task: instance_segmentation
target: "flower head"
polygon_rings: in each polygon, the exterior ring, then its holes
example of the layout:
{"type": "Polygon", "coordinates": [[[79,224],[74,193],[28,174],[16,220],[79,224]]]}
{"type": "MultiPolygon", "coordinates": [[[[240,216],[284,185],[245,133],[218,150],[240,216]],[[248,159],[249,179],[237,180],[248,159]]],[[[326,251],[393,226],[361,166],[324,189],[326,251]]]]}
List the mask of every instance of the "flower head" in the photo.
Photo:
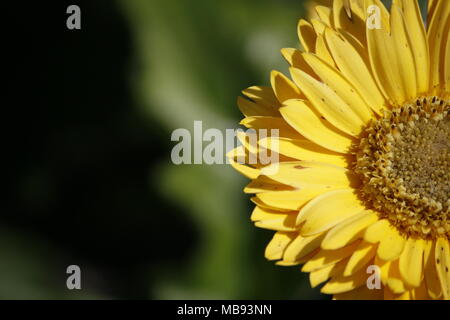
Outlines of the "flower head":
{"type": "Polygon", "coordinates": [[[285,266],[303,265],[301,270],[309,273],[312,287],[325,283],[320,290],[339,299],[450,299],[450,216],[450,0],[429,0],[427,23],[423,21],[417,0],[394,0],[389,11],[379,0],[333,0],[331,7],[316,6],[317,18],[299,21],[298,34],[303,50],[282,49],[282,54],[290,66],[290,78],[274,70],[271,75],[271,87],[251,87],[243,91],[245,98],[238,98],[238,105],[245,117],[240,124],[253,129],[279,129],[279,137],[262,137],[253,147],[245,137],[241,137],[242,146],[230,152],[233,167],[253,181],[243,191],[256,195],[251,199],[256,205],[251,217],[256,226],[276,231],[265,252],[266,258],[285,266]],[[279,163],[270,164],[238,162],[237,157],[246,158],[266,148],[279,153],[279,163]],[[370,278],[372,269],[379,273],[379,288],[370,278]]]}

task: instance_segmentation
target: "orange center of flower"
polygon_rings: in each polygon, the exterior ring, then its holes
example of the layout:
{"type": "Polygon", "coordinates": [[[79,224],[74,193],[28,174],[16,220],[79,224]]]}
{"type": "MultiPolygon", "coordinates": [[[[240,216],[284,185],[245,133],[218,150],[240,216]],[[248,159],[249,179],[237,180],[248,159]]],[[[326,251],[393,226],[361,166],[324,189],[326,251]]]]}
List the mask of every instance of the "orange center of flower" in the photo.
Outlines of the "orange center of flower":
{"type": "Polygon", "coordinates": [[[400,108],[385,112],[384,116],[378,120],[371,123],[365,131],[357,151],[356,171],[361,177],[363,184],[361,195],[364,201],[377,211],[382,218],[386,218],[406,237],[433,239],[440,237],[450,238],[450,224],[449,220],[450,192],[450,101],[436,97],[417,99],[414,104],[406,104],[400,108]]]}

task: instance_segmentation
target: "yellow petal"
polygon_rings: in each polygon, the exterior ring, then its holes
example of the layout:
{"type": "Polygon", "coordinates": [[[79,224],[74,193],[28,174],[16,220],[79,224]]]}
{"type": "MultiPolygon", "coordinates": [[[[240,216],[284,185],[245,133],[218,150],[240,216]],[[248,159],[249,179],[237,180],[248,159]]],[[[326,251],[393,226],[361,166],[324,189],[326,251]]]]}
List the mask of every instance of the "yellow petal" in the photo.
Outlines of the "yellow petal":
{"type": "Polygon", "coordinates": [[[326,281],[333,276],[342,274],[349,259],[345,259],[340,261],[335,264],[331,264],[323,268],[313,271],[309,274],[310,283],[313,288],[322,283],[326,281]]]}
{"type": "Polygon", "coordinates": [[[272,239],[267,246],[265,250],[265,255],[266,259],[271,260],[277,260],[282,258],[284,251],[289,244],[294,240],[298,233],[294,232],[278,232],[274,234],[272,239]]]}
{"type": "Polygon", "coordinates": [[[396,300],[411,300],[412,298],[412,290],[408,290],[401,294],[396,297],[396,300]]]}
{"type": "Polygon", "coordinates": [[[256,179],[259,175],[259,171],[261,166],[254,160],[258,157],[257,156],[249,151],[244,145],[241,145],[229,151],[226,155],[227,158],[233,167],[233,163],[243,165],[249,167],[246,169],[257,170],[253,172],[256,174],[257,172],[257,175],[252,177],[251,179],[256,179]]]}
{"type": "MultiPolygon", "coordinates": [[[[371,29],[367,28],[367,36],[369,56],[374,76],[379,86],[392,103],[395,103],[399,105],[403,104],[407,99],[404,86],[402,82],[401,73],[400,62],[396,53],[396,48],[392,37],[387,29],[388,24],[382,24],[381,29],[371,29]]],[[[367,0],[369,5],[373,5],[375,1],[373,0],[367,0]]]]}
{"type": "Polygon", "coordinates": [[[321,118],[320,114],[316,111],[312,109],[302,100],[289,100],[285,102],[284,106],[280,108],[280,112],[287,123],[309,140],[310,140],[327,149],[341,153],[348,153],[354,140],[329,124],[329,122],[321,118]]]}
{"type": "MultiPolygon", "coordinates": [[[[411,100],[417,97],[416,72],[413,53],[411,49],[412,43],[409,38],[401,10],[394,2],[391,8],[391,25],[392,39],[397,57],[398,65],[399,69],[398,70],[406,100],[411,100]]],[[[423,78],[423,75],[419,76],[423,78]]]]}
{"type": "Polygon", "coordinates": [[[271,84],[276,96],[281,103],[287,100],[292,99],[302,98],[303,97],[300,91],[296,85],[289,79],[281,73],[277,71],[271,71],[271,84]]]}
{"type": "Polygon", "coordinates": [[[445,60],[446,43],[448,40],[450,12],[450,1],[438,1],[436,5],[435,11],[429,24],[428,31],[428,39],[430,50],[430,89],[436,91],[436,89],[444,85],[445,81],[445,64],[444,66],[445,60]]]}
{"type": "Polygon", "coordinates": [[[412,291],[404,291],[404,292],[400,294],[396,294],[391,291],[390,288],[386,287],[384,289],[384,300],[411,300],[412,297],[411,292],[412,291]]]}
{"type": "Polygon", "coordinates": [[[341,222],[365,210],[358,197],[352,189],[344,189],[338,190],[330,191],[315,198],[307,204],[301,209],[297,218],[297,224],[300,224],[304,222],[300,231],[302,235],[312,235],[329,229],[341,222]]]}
{"type": "Polygon", "coordinates": [[[370,108],[361,97],[354,87],[350,83],[340,72],[313,54],[305,53],[304,55],[305,59],[317,75],[321,78],[323,82],[333,90],[351,109],[366,125],[370,120],[374,118],[373,114],[370,108]]]}
{"type": "Polygon", "coordinates": [[[304,190],[290,191],[284,191],[272,192],[260,193],[255,196],[265,204],[272,208],[290,210],[299,210],[302,206],[308,202],[313,198],[318,195],[322,194],[325,191],[318,189],[313,189],[309,188],[304,190]]]}
{"type": "Polygon", "coordinates": [[[357,272],[371,261],[372,261],[376,253],[377,245],[364,241],[362,241],[359,245],[355,250],[355,251],[350,258],[346,267],[344,271],[343,276],[351,276],[357,272]]]}
{"type": "Polygon", "coordinates": [[[335,165],[342,167],[347,167],[352,160],[351,156],[345,156],[335,152],[330,151],[308,140],[304,139],[272,138],[268,137],[259,141],[260,145],[265,148],[270,148],[270,146],[274,145],[273,141],[277,139],[278,145],[279,153],[291,158],[302,160],[306,160],[322,162],[335,165]]]}
{"type": "Polygon", "coordinates": [[[258,155],[260,150],[259,150],[257,142],[258,140],[258,136],[257,132],[249,131],[243,132],[245,131],[236,131],[236,136],[241,144],[249,153],[252,157],[250,161],[250,158],[247,163],[253,165],[258,163],[258,159],[257,155],[258,155]]]}
{"type": "Polygon", "coordinates": [[[402,10],[407,27],[407,31],[410,41],[409,41],[414,58],[414,64],[416,76],[417,90],[418,94],[423,94],[427,92],[429,88],[429,83],[430,65],[429,56],[428,41],[418,1],[404,0],[393,0],[404,10],[402,10]]]}
{"type": "Polygon", "coordinates": [[[253,116],[251,117],[247,117],[241,120],[240,124],[248,128],[256,130],[267,129],[267,136],[272,136],[271,130],[278,129],[278,137],[295,138],[301,138],[301,135],[294,129],[290,126],[288,124],[283,118],[279,117],[257,116],[253,116]]]}
{"type": "MultiPolygon", "coordinates": [[[[447,40],[445,58],[445,90],[448,92],[450,92],[450,40],[447,40]]],[[[448,36],[449,38],[450,36],[450,35],[448,36]]]]}
{"type": "Polygon", "coordinates": [[[358,53],[367,65],[371,64],[369,63],[369,57],[365,43],[367,42],[362,43],[350,33],[348,31],[344,30],[340,30],[339,32],[339,36],[350,44],[358,53]]]}
{"type": "Polygon", "coordinates": [[[282,48],[280,51],[282,55],[289,64],[291,66],[297,65],[297,67],[299,67],[301,66],[297,63],[295,62],[298,61],[300,59],[302,54],[300,50],[293,48],[282,48]]]}
{"type": "Polygon", "coordinates": [[[253,211],[251,218],[251,220],[255,222],[255,226],[260,228],[278,231],[296,231],[295,221],[297,213],[284,213],[271,210],[263,208],[256,206],[253,211]]]}
{"type": "Polygon", "coordinates": [[[366,228],[373,223],[378,220],[377,214],[371,211],[365,211],[360,214],[346,220],[340,223],[328,232],[323,241],[321,245],[323,249],[327,249],[329,250],[341,248],[353,241],[359,238],[361,238],[366,228]]]}
{"type": "Polygon", "coordinates": [[[278,211],[274,209],[263,207],[256,205],[252,213],[251,217],[251,221],[256,222],[254,221],[259,221],[271,219],[276,219],[280,217],[283,217],[291,215],[295,216],[299,213],[296,211],[278,211]]]}
{"type": "Polygon", "coordinates": [[[295,262],[289,262],[281,260],[274,263],[278,266],[287,266],[285,267],[295,266],[301,263],[295,262]]]}
{"type": "Polygon", "coordinates": [[[317,77],[309,66],[304,59],[300,50],[292,48],[285,48],[281,49],[281,51],[282,56],[286,59],[290,66],[301,69],[302,70],[314,77],[317,77]]]}
{"type": "Polygon", "coordinates": [[[391,262],[389,266],[387,285],[394,294],[399,294],[403,293],[408,290],[403,280],[399,270],[399,260],[394,260],[396,261],[391,262]]]}
{"type": "Polygon", "coordinates": [[[284,218],[268,220],[264,220],[255,222],[254,225],[259,228],[264,229],[276,231],[285,231],[287,232],[296,230],[295,223],[295,215],[289,215],[283,214],[284,218]]]}
{"type": "MultiPolygon", "coordinates": [[[[323,35],[324,31],[327,26],[325,23],[320,20],[316,19],[311,19],[311,22],[316,33],[317,38],[318,37],[318,36],[323,35]]],[[[315,48],[315,52],[317,49],[318,48],[315,48]]],[[[316,42],[317,44],[317,39],[316,37],[316,42]]]]}
{"type": "Polygon", "coordinates": [[[266,167],[262,169],[262,174],[268,176],[275,181],[301,189],[311,188],[312,189],[319,189],[326,191],[338,188],[350,187],[352,186],[356,187],[358,182],[358,178],[353,176],[346,169],[339,167],[315,162],[297,161],[295,162],[287,162],[279,163],[266,167]]]}
{"type": "Polygon", "coordinates": [[[425,242],[422,240],[408,239],[406,242],[405,247],[399,259],[399,267],[400,273],[405,282],[409,285],[413,287],[419,287],[422,280],[423,270],[423,257],[425,242]]]}
{"type": "Polygon", "coordinates": [[[271,206],[263,202],[258,198],[257,197],[253,197],[249,199],[256,205],[262,208],[274,211],[282,212],[289,213],[287,212],[291,212],[294,210],[287,209],[283,209],[271,206]]]}
{"type": "Polygon", "coordinates": [[[332,12],[330,8],[325,6],[316,6],[315,9],[321,21],[328,25],[329,26],[331,26],[332,14],[332,12]]]}
{"type": "Polygon", "coordinates": [[[450,248],[448,239],[442,238],[438,238],[436,244],[435,251],[436,267],[442,289],[445,300],[450,300],[450,248]]]}
{"type": "Polygon", "coordinates": [[[232,159],[229,159],[230,165],[237,171],[246,177],[250,179],[255,179],[259,176],[260,170],[256,168],[243,164],[239,163],[232,159]]]}
{"type": "Polygon", "coordinates": [[[264,104],[259,104],[251,101],[242,97],[238,97],[237,102],[239,108],[242,113],[243,114],[248,117],[253,116],[275,116],[279,115],[278,111],[274,108],[268,106],[264,104]]]}
{"type": "Polygon", "coordinates": [[[376,254],[374,260],[374,265],[378,266],[380,269],[381,282],[385,285],[387,284],[387,281],[389,277],[389,271],[391,263],[392,262],[381,260],[376,254]]]}
{"type": "Polygon", "coordinates": [[[364,240],[365,240],[372,243],[376,243],[381,241],[389,232],[389,224],[388,220],[384,219],[382,219],[373,224],[366,229],[364,235],[364,240]]]}
{"type": "Polygon", "coordinates": [[[318,248],[308,254],[302,257],[297,260],[296,261],[297,264],[303,264],[310,260],[314,255],[318,253],[320,249],[318,248]]]}
{"type": "Polygon", "coordinates": [[[328,266],[333,265],[342,260],[349,257],[354,251],[360,243],[359,239],[353,243],[343,248],[335,250],[321,250],[310,259],[302,268],[302,272],[311,272],[328,266]]]}
{"type": "Polygon", "coordinates": [[[365,123],[330,87],[323,83],[318,81],[301,70],[294,68],[290,68],[292,78],[297,85],[319,113],[323,116],[333,125],[340,130],[350,135],[357,136],[361,131],[365,123]]]}
{"type": "Polygon", "coordinates": [[[321,292],[327,294],[337,294],[342,293],[353,290],[365,284],[367,280],[368,276],[365,269],[363,269],[349,277],[342,276],[334,277],[329,281],[322,287],[321,292]]]}
{"type": "Polygon", "coordinates": [[[333,67],[336,68],[336,66],[325,41],[325,39],[323,35],[319,35],[317,38],[316,43],[316,50],[315,52],[317,55],[319,57],[328,64],[333,67]]]}
{"type": "Polygon", "coordinates": [[[310,237],[303,237],[299,234],[297,237],[287,248],[284,253],[283,257],[283,261],[294,262],[298,261],[315,250],[319,247],[324,235],[319,233],[318,235],[310,237]]]}
{"type": "Polygon", "coordinates": [[[349,1],[352,15],[352,18],[355,19],[360,20],[364,25],[365,23],[365,15],[364,4],[364,0],[351,0],[349,1]]]}
{"type": "Polygon", "coordinates": [[[386,105],[385,99],[378,87],[369,69],[364,60],[354,47],[349,42],[338,36],[336,32],[328,28],[325,32],[325,37],[331,53],[339,69],[343,74],[358,91],[369,106],[376,112],[381,115],[381,111],[386,105]]]}
{"type": "Polygon", "coordinates": [[[272,88],[264,86],[253,86],[241,91],[243,94],[258,104],[273,109],[277,110],[281,105],[277,99],[272,88]]]}
{"type": "Polygon", "coordinates": [[[303,19],[301,19],[298,24],[298,34],[300,42],[302,45],[305,51],[309,52],[313,52],[315,50],[316,34],[314,30],[314,29],[310,23],[303,19]]]}
{"type": "Polygon", "coordinates": [[[275,191],[290,190],[294,190],[294,188],[292,187],[283,185],[267,177],[262,175],[263,176],[258,176],[255,180],[251,181],[244,189],[245,194],[246,193],[257,193],[275,191]]]}
{"type": "Polygon", "coordinates": [[[392,261],[396,259],[400,256],[403,251],[405,244],[405,239],[392,227],[387,228],[389,229],[385,229],[386,234],[381,240],[380,238],[380,243],[377,252],[378,257],[383,260],[388,261],[392,261]]]}
{"type": "Polygon", "coordinates": [[[366,38],[364,33],[365,29],[364,21],[355,17],[349,18],[352,14],[349,7],[345,5],[346,0],[333,0],[333,18],[334,28],[337,30],[346,30],[351,32],[353,36],[357,38],[359,42],[364,43],[366,38]]]}
{"type": "Polygon", "coordinates": [[[424,274],[429,296],[434,299],[439,299],[442,295],[442,290],[439,278],[436,267],[435,250],[435,241],[429,241],[425,249],[424,254],[424,274]]]}

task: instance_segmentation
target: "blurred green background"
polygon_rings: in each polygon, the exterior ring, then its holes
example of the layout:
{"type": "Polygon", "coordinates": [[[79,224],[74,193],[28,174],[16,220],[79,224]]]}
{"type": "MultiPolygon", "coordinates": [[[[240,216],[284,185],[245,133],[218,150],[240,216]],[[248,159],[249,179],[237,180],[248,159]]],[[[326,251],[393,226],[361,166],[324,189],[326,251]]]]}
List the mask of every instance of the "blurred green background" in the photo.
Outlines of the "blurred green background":
{"type": "Polygon", "coordinates": [[[310,287],[307,275],[300,272],[298,267],[279,267],[264,259],[264,249],[274,232],[255,228],[250,221],[252,205],[242,190],[248,181],[226,165],[172,165],[170,133],[177,128],[192,129],[194,120],[202,120],[205,128],[237,128],[241,117],[235,99],[245,87],[269,84],[269,74],[272,69],[287,71],[287,66],[278,50],[284,47],[297,47],[296,24],[305,13],[304,0],[125,0],[119,1],[93,0],[32,4],[26,11],[18,5],[7,6],[6,15],[11,19],[9,41],[9,65],[13,72],[7,87],[8,109],[13,115],[6,118],[13,126],[8,135],[8,166],[4,169],[7,185],[6,206],[0,217],[0,299],[7,299],[312,299],[326,298],[310,287]],[[80,265],[82,273],[82,291],[66,289],[66,267],[72,264],[80,265]],[[80,5],[82,30],[66,30],[66,9],[69,4],[80,5]]]}

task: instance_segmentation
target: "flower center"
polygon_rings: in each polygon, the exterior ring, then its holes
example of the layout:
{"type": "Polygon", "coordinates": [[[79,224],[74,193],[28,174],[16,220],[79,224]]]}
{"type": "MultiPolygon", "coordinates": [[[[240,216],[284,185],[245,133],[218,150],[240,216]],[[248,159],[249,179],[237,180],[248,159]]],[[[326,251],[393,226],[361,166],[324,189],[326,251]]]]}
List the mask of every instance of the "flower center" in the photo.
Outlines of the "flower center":
{"type": "Polygon", "coordinates": [[[435,97],[417,99],[414,104],[407,104],[397,109],[386,111],[384,116],[378,120],[372,122],[365,131],[357,148],[356,161],[356,172],[361,176],[363,184],[361,197],[374,209],[378,212],[381,218],[386,218],[406,237],[433,239],[440,237],[450,238],[450,223],[449,219],[450,193],[450,101],[435,97]]]}

